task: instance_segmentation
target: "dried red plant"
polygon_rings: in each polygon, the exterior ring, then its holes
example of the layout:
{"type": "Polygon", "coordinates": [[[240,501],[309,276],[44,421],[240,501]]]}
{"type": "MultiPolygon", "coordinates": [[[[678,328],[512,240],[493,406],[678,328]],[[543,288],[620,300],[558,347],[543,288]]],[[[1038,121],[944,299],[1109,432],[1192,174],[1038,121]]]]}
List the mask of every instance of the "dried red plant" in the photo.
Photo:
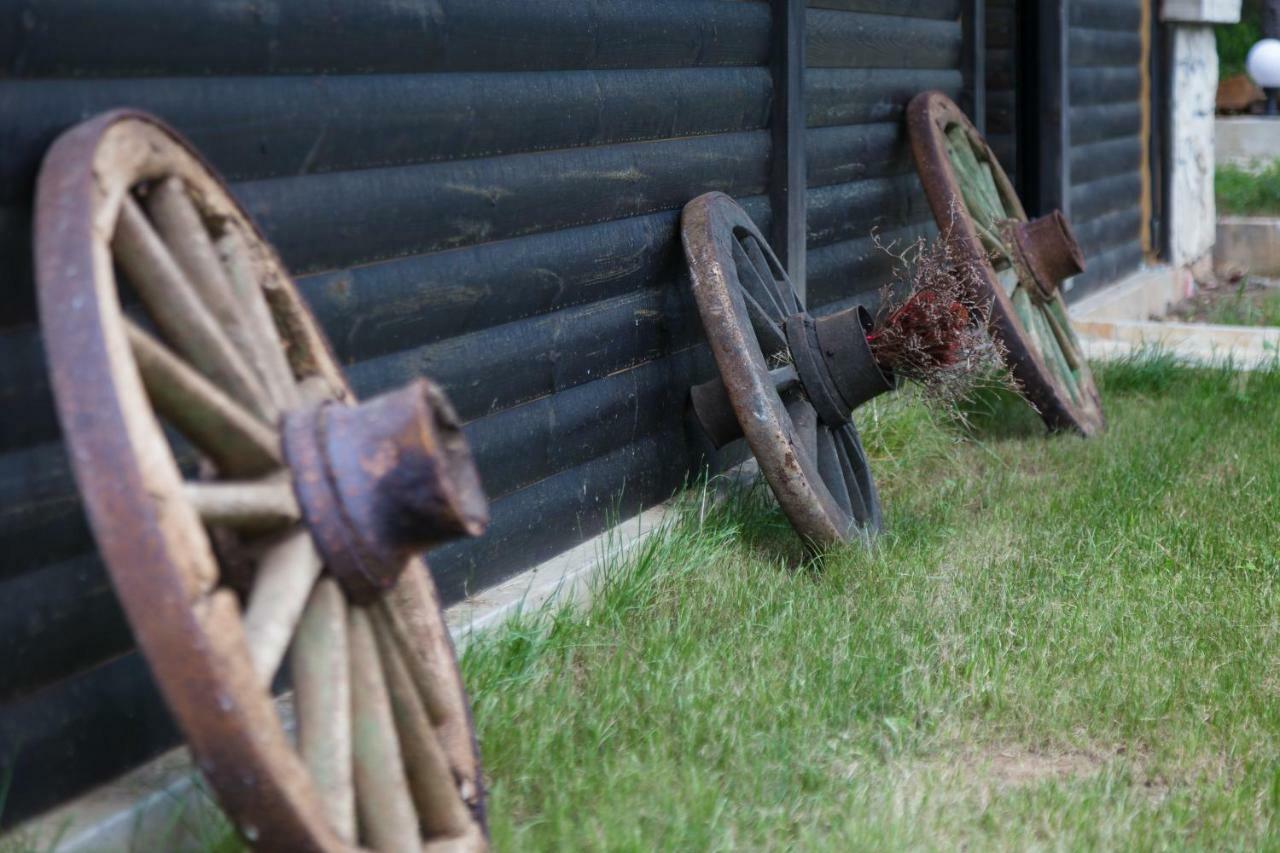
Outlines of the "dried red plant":
{"type": "Polygon", "coordinates": [[[1007,386],[1010,381],[1004,367],[1004,349],[987,332],[992,300],[979,266],[944,235],[931,240],[920,238],[901,251],[875,238],[876,247],[896,258],[893,280],[882,292],[881,305],[867,339],[880,368],[920,385],[927,400],[953,408],[994,377],[1007,386]]]}

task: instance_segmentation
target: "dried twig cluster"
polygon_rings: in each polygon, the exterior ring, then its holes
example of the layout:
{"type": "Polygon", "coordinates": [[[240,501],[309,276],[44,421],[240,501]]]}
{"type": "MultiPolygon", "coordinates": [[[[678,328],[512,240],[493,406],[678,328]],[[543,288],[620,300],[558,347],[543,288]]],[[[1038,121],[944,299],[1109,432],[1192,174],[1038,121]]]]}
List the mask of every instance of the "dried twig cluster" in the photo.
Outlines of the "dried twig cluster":
{"type": "Polygon", "coordinates": [[[919,385],[927,401],[954,411],[980,387],[995,383],[1007,386],[1012,382],[1004,368],[1005,349],[987,331],[992,303],[980,265],[963,252],[954,240],[944,235],[931,240],[920,238],[900,250],[896,243],[885,244],[874,234],[875,246],[896,259],[892,281],[882,292],[881,305],[867,338],[877,362],[885,370],[919,385]]]}

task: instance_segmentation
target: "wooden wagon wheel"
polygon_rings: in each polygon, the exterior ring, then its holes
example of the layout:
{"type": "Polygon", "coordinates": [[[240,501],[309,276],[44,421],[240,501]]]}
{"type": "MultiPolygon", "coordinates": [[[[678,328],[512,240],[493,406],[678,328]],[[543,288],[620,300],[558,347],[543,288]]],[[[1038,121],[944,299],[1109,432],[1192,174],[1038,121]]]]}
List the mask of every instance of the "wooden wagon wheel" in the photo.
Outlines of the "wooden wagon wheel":
{"type": "Polygon", "coordinates": [[[916,95],[908,107],[907,119],[914,158],[939,229],[957,239],[964,251],[979,264],[993,296],[992,330],[1007,350],[1011,371],[1050,429],[1073,429],[1088,437],[1105,429],[1101,400],[1069,318],[1060,289],[1061,281],[1083,271],[1084,258],[1065,218],[1057,211],[1030,223],[1015,190],[986,141],[954,102],[938,91],[916,95]]]}
{"type": "Polygon", "coordinates": [[[895,384],[877,368],[865,336],[871,319],[861,307],[816,319],[807,314],[780,263],[748,215],[733,199],[721,193],[709,193],[692,200],[682,212],[682,235],[695,298],[721,378],[691,389],[694,412],[716,448],[744,436],[779,503],[798,533],[812,546],[823,547],[876,533],[882,524],[878,494],[852,418],[852,409],[895,384]]]}
{"type": "Polygon", "coordinates": [[[455,416],[441,393],[425,380],[357,406],[320,330],[275,256],[214,174],[174,132],[147,115],[115,111],[73,128],[53,144],[38,179],[35,246],[42,327],[62,426],[95,536],[142,652],[200,767],[245,839],[263,849],[293,851],[483,849],[486,845],[480,771],[466,698],[430,575],[415,554],[427,545],[461,534],[478,534],[487,522],[487,506],[455,416]],[[271,688],[287,655],[297,735],[279,719],[271,688]],[[141,308],[122,308],[115,269],[119,268],[141,308]]]}

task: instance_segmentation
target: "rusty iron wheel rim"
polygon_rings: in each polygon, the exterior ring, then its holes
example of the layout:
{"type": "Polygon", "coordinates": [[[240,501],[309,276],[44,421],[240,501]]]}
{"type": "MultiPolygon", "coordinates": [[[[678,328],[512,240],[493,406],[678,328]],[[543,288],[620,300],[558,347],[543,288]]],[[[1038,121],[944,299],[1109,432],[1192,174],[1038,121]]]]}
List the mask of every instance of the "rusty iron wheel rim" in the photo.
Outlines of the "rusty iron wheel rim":
{"type": "Polygon", "coordinates": [[[35,249],[42,329],[60,420],[91,527],[137,642],[202,771],[245,840],[262,849],[314,850],[391,849],[411,838],[415,848],[483,849],[487,846],[480,767],[467,700],[430,574],[415,556],[372,602],[356,604],[319,564],[277,430],[291,415],[355,402],[324,336],[276,256],[209,167],[177,133],[146,114],[119,110],[68,130],[49,150],[37,182],[35,249]],[[214,259],[236,319],[221,327],[224,340],[209,362],[194,352],[220,336],[197,322],[208,304],[182,316],[183,336],[165,332],[165,305],[196,292],[190,258],[214,259]],[[298,742],[287,732],[270,688],[287,653],[292,663],[298,742]],[[114,270],[121,266],[154,329],[122,307],[114,270]],[[136,284],[139,257],[155,262],[145,287],[136,284]],[[200,404],[184,408],[172,401],[192,393],[200,404]],[[166,291],[155,282],[182,281],[166,291]],[[391,805],[372,804],[375,792],[391,805]]]}
{"type": "Polygon", "coordinates": [[[1101,398],[1068,317],[1065,302],[1058,289],[1047,295],[1015,256],[1018,252],[1009,233],[980,226],[965,196],[966,185],[952,161],[952,138],[960,137],[980,165],[990,165],[985,192],[992,189],[1010,224],[1027,223],[1028,217],[1008,177],[982,135],[954,102],[938,91],[919,94],[908,105],[907,120],[913,156],[939,230],[958,240],[964,253],[977,262],[992,296],[991,332],[1006,347],[1008,365],[1023,394],[1052,430],[1069,429],[1090,437],[1106,429],[1101,398]],[[1006,254],[998,270],[992,260],[993,254],[1006,254]]]}
{"type": "Polygon", "coordinates": [[[769,245],[745,211],[731,197],[719,192],[702,195],[686,205],[682,215],[682,235],[694,295],[733,415],[783,511],[804,541],[815,549],[866,538],[880,530],[882,520],[879,499],[864,450],[851,420],[835,427],[822,422],[788,366],[787,321],[808,318],[789,279],[769,245]]]}

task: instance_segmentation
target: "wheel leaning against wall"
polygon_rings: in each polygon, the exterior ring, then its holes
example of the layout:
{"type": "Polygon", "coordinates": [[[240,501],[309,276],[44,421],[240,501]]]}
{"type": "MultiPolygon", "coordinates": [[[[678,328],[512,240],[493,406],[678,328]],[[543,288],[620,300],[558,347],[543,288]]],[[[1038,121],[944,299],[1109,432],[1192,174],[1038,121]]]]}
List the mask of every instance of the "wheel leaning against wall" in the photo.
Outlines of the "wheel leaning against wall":
{"type": "Polygon", "coordinates": [[[882,524],[879,496],[851,414],[857,406],[897,386],[876,364],[866,337],[871,318],[862,307],[815,319],[806,312],[786,272],[745,210],[727,195],[713,191],[688,202],[682,214],[682,237],[696,302],[720,376],[691,390],[693,410],[712,445],[718,448],[744,436],[785,514],[808,546],[820,548],[874,535],[882,524]]]}
{"type": "Polygon", "coordinates": [[[488,507],[455,416],[441,392],[425,380],[357,406],[325,339],[272,250],[210,169],[174,131],[145,114],[115,111],[64,133],[47,155],[38,180],[35,242],[41,323],[61,424],[94,534],[138,644],[203,773],[244,838],[261,849],[299,851],[485,849],[481,772],[466,697],[430,574],[416,553],[445,539],[482,532],[488,507]],[[287,657],[297,735],[289,735],[271,690],[287,657]],[[116,268],[129,287],[117,287],[116,268]]]}
{"type": "Polygon", "coordinates": [[[959,107],[940,92],[926,92],[916,96],[907,107],[907,124],[916,165],[940,231],[952,237],[980,268],[993,297],[991,316],[992,333],[1006,347],[1009,366],[1023,393],[1051,429],[1072,429],[1086,436],[1099,435],[1105,428],[1101,399],[1068,316],[1060,286],[1065,279],[1083,271],[1084,258],[1065,218],[1057,211],[1030,222],[1012,184],[988,144],[959,107]]]}

